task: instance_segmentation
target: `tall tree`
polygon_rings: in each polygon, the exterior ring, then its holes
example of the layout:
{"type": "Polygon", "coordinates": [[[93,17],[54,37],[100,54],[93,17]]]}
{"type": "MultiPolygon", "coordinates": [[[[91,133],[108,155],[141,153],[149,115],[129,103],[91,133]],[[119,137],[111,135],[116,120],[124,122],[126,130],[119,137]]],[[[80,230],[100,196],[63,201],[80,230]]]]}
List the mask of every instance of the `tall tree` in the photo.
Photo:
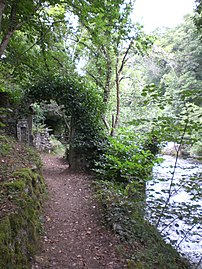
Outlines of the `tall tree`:
{"type": "MultiPolygon", "coordinates": [[[[201,41],[196,31],[191,17],[187,16],[184,23],[173,29],[168,29],[163,36],[161,35],[155,43],[150,53],[142,59],[134,59],[134,64],[136,68],[141,70],[142,74],[142,94],[145,99],[139,99],[141,106],[140,110],[142,111],[145,103],[146,112],[142,116],[142,121],[139,120],[143,128],[148,126],[149,116],[153,129],[161,130],[157,135],[164,135],[164,141],[180,141],[180,137],[186,126],[186,134],[187,142],[194,142],[199,139],[201,130],[200,128],[201,124],[200,116],[202,112],[201,107],[202,101],[201,96],[202,79],[201,75],[202,57],[202,50],[201,41]]],[[[135,100],[130,103],[134,104],[135,100]]],[[[138,119],[136,115],[136,120],[138,119]]]]}
{"type": "Polygon", "coordinates": [[[120,0],[115,3],[112,1],[105,1],[98,6],[98,3],[89,7],[89,16],[84,17],[80,17],[80,22],[83,27],[77,39],[78,43],[77,49],[77,53],[84,58],[85,64],[84,71],[88,80],[91,80],[98,88],[102,92],[104,104],[108,104],[111,98],[111,93],[115,90],[116,102],[116,107],[114,115],[112,115],[111,124],[109,124],[105,112],[103,115],[103,119],[108,130],[111,135],[114,135],[115,129],[118,127],[120,119],[120,96],[121,84],[124,78],[123,73],[125,67],[132,53],[138,53],[146,48],[151,41],[145,36],[140,26],[132,24],[130,20],[130,16],[132,9],[132,1],[127,2],[120,0]],[[112,12],[106,12],[107,10],[112,10],[112,12]],[[81,50],[84,55],[80,54],[81,50]]]}
{"type": "Polygon", "coordinates": [[[30,33],[32,32],[31,36],[34,36],[34,40],[36,43],[42,41],[44,37],[51,31],[53,33],[55,25],[61,23],[69,25],[67,17],[66,17],[68,10],[70,10],[72,5],[72,1],[52,0],[35,0],[16,0],[18,1],[10,0],[6,1],[4,0],[0,0],[0,38],[1,36],[0,45],[0,57],[4,54],[7,47],[12,37],[18,32],[28,33],[27,36],[30,37],[30,33]]]}

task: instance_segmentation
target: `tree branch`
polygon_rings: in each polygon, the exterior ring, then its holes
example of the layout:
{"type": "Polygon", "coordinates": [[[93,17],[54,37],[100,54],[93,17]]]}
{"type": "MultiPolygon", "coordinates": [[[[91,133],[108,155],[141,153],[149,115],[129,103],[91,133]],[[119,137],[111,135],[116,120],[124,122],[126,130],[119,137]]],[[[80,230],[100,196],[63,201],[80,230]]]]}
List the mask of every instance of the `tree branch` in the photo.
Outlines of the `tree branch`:
{"type": "Polygon", "coordinates": [[[60,61],[58,58],[53,55],[50,56],[59,64],[61,68],[64,68],[64,66],[60,61]]]}
{"type": "Polygon", "coordinates": [[[177,150],[176,155],[175,162],[170,183],[169,189],[168,192],[168,197],[162,209],[161,208],[161,213],[157,221],[155,226],[158,227],[160,223],[164,213],[169,203],[172,196],[172,191],[173,183],[174,179],[177,166],[177,164],[180,152],[185,135],[185,133],[186,133],[189,121],[187,119],[187,121],[184,127],[181,137],[178,149],[177,150]]]}
{"type": "MultiPolygon", "coordinates": [[[[9,24],[8,29],[1,42],[0,47],[0,59],[3,54],[8,44],[10,39],[15,31],[21,27],[23,23],[24,22],[18,22],[17,24],[16,12],[17,14],[17,4],[18,3],[14,2],[11,8],[11,10],[9,18],[9,24]]],[[[5,7],[3,2],[2,5],[3,10],[1,10],[2,14],[1,15],[1,20],[2,18],[4,9],[5,7]]]]}
{"type": "Polygon", "coordinates": [[[20,23],[15,27],[16,28],[12,30],[7,32],[5,36],[4,36],[2,41],[0,45],[0,59],[3,54],[10,40],[10,39],[16,30],[21,27],[22,23],[20,23]]]}
{"type": "Polygon", "coordinates": [[[65,22],[65,20],[61,20],[53,22],[51,24],[44,33],[44,34],[37,39],[36,42],[35,42],[26,50],[25,50],[23,54],[27,53],[28,51],[32,49],[35,45],[42,41],[45,36],[47,35],[51,28],[55,23],[65,22]]]}
{"type": "Polygon", "coordinates": [[[123,69],[125,62],[126,64],[127,59],[128,58],[126,58],[128,54],[134,43],[134,41],[132,40],[129,45],[127,49],[126,48],[126,52],[125,52],[122,60],[121,65],[118,71],[119,76],[120,75],[123,69]]]}
{"type": "Polygon", "coordinates": [[[103,89],[104,89],[104,85],[92,74],[90,72],[86,71],[86,73],[94,79],[97,85],[103,89]]]}
{"type": "MultiPolygon", "coordinates": [[[[17,4],[18,3],[14,2],[11,8],[11,11],[9,21],[10,21],[8,29],[1,42],[0,47],[0,59],[3,54],[10,40],[10,39],[16,30],[20,29],[22,26],[23,25],[29,21],[31,17],[33,17],[36,11],[39,10],[39,6],[40,8],[39,4],[33,11],[25,20],[21,22],[17,22],[16,11],[17,13],[17,4]]],[[[4,4],[4,0],[0,0],[0,16],[2,11],[2,15],[3,17],[3,13],[5,6],[1,11],[1,3],[2,1],[4,4]]],[[[50,24],[52,25],[48,28],[50,28],[54,25],[53,24],[63,21],[64,23],[64,20],[59,20],[61,21],[56,21],[50,24]]],[[[36,44],[41,40],[41,38],[34,43],[34,44],[30,49],[36,44]]],[[[1,16],[0,19],[2,19],[2,17],[1,16]]],[[[46,33],[47,35],[47,32],[46,33]]]]}
{"type": "Polygon", "coordinates": [[[110,130],[110,126],[108,122],[105,117],[104,115],[102,118],[102,119],[107,130],[109,131],[110,130]]]}

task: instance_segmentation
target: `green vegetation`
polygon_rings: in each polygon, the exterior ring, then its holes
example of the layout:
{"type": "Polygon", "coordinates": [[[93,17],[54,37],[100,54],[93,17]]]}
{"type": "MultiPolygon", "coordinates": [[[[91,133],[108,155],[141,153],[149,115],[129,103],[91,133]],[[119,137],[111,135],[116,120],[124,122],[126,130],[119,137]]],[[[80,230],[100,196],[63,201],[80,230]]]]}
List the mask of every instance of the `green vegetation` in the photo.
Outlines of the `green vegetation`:
{"type": "MultiPolygon", "coordinates": [[[[100,194],[119,207],[112,206],[111,216],[119,209],[122,215],[132,220],[130,227],[145,247],[143,252],[147,257],[148,266],[164,268],[168,262],[174,268],[183,268],[176,254],[172,254],[179,262],[169,261],[159,253],[157,266],[151,259],[159,250],[162,240],[151,237],[151,242],[147,240],[152,232],[159,238],[157,231],[143,219],[145,204],[145,184],[150,180],[153,166],[161,161],[156,156],[161,148],[168,142],[177,143],[176,160],[167,199],[159,198],[158,208],[152,205],[161,220],[169,203],[174,185],[175,170],[179,156],[201,158],[201,125],[202,52],[201,35],[201,0],[196,0],[197,5],[195,19],[187,16],[182,24],[173,29],[159,30],[154,33],[155,37],[146,35],[142,26],[131,21],[131,14],[134,1],[112,0],[103,1],[85,0],[66,1],[56,0],[40,1],[26,0],[13,1],[9,0],[0,4],[0,29],[1,33],[0,56],[0,92],[7,92],[10,97],[10,116],[22,118],[27,115],[29,106],[33,107],[35,128],[36,132],[48,127],[55,136],[65,145],[67,158],[72,169],[94,169],[99,180],[104,180],[100,194]],[[129,218],[124,204],[138,204],[138,209],[129,218]],[[158,241],[157,248],[153,247],[154,242],[158,241]],[[146,235],[141,238],[142,228],[146,235]],[[124,210],[121,206],[121,200],[124,205],[124,210]],[[137,218],[138,224],[133,223],[137,218]],[[153,253],[153,248],[158,250],[153,253]]],[[[0,156],[1,180],[3,188],[8,191],[13,203],[15,191],[21,193],[29,187],[33,192],[36,179],[35,173],[21,170],[23,180],[14,178],[13,173],[20,167],[29,168],[40,164],[34,156],[20,145],[16,148],[15,143],[2,136],[1,140],[0,156]],[[32,158],[23,157],[18,161],[18,155],[22,150],[32,158]]],[[[129,267],[133,266],[146,268],[141,253],[135,258],[129,258],[129,267]]],[[[194,177],[189,192],[198,193],[198,177],[194,177]]],[[[29,204],[25,193],[16,204],[16,208],[24,201],[29,204]]],[[[193,210],[183,204],[180,209],[186,213],[193,210]]],[[[9,227],[17,224],[12,224],[9,215],[5,220],[9,227]]],[[[201,220],[197,214],[193,220],[199,225],[201,220]]],[[[6,114],[4,108],[0,108],[1,119],[6,114]]],[[[5,233],[9,239],[10,231],[5,233]]],[[[187,184],[182,180],[182,187],[187,184]]],[[[174,253],[169,246],[169,253],[174,253]]],[[[128,227],[126,223],[121,225],[128,227]]]]}
{"type": "MultiPolygon", "coordinates": [[[[122,183],[127,184],[133,182],[133,183],[137,182],[137,185],[144,182],[144,183],[151,178],[151,172],[154,164],[159,162],[160,160],[149,150],[148,146],[150,138],[149,134],[139,137],[140,136],[135,137],[134,133],[125,131],[122,130],[118,136],[114,137],[110,137],[106,146],[104,147],[102,144],[102,154],[99,160],[96,164],[96,171],[99,178],[122,183]]],[[[158,145],[155,146],[158,148],[158,145]]]]}
{"type": "Polygon", "coordinates": [[[28,96],[34,101],[40,101],[45,100],[49,101],[53,100],[64,110],[60,112],[64,118],[65,123],[68,128],[69,150],[69,157],[68,157],[71,168],[76,169],[84,168],[90,165],[96,154],[97,146],[98,141],[104,136],[103,130],[103,126],[100,115],[101,115],[103,107],[103,103],[100,96],[93,87],[89,85],[75,73],[71,75],[75,77],[65,77],[57,76],[44,78],[32,87],[29,89],[28,96]]]}
{"type": "Polygon", "coordinates": [[[128,260],[128,268],[142,268],[146,269],[155,268],[160,269],[165,268],[167,269],[190,268],[190,264],[179,255],[173,247],[165,242],[155,226],[153,226],[145,219],[146,191],[146,182],[151,179],[151,171],[155,163],[161,162],[161,159],[152,154],[152,149],[148,147],[150,138],[149,134],[134,138],[134,134],[122,131],[116,138],[110,138],[108,143],[99,160],[96,164],[96,172],[98,180],[95,185],[97,196],[104,208],[105,215],[105,219],[110,226],[121,238],[125,245],[120,246],[119,252],[128,260]]]}
{"type": "Polygon", "coordinates": [[[30,264],[31,258],[36,251],[38,247],[37,243],[39,235],[41,231],[41,226],[40,217],[43,198],[45,191],[45,187],[41,171],[41,164],[39,156],[33,150],[28,149],[24,146],[17,143],[8,137],[0,135],[0,147],[4,149],[0,155],[1,162],[0,165],[0,203],[1,207],[0,232],[0,268],[11,269],[30,268],[30,264]],[[7,165],[5,170],[5,164],[7,165]]]}
{"type": "Polygon", "coordinates": [[[186,269],[190,268],[189,263],[180,256],[170,245],[165,243],[157,229],[144,219],[143,215],[144,205],[144,200],[138,199],[136,186],[134,186],[134,182],[129,184],[125,187],[115,182],[103,181],[98,181],[96,184],[97,195],[101,202],[105,210],[105,217],[107,222],[111,227],[121,238],[124,243],[119,248],[120,253],[128,260],[128,268],[133,269],[148,269],[153,268],[160,269],[164,268],[169,269],[186,269]]]}

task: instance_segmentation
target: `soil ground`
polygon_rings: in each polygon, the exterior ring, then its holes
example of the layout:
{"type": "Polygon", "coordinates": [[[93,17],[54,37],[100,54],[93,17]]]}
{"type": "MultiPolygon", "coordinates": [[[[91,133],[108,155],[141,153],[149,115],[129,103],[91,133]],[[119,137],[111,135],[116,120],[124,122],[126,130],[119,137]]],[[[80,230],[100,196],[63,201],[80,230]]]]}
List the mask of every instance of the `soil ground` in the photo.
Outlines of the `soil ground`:
{"type": "Polygon", "coordinates": [[[122,269],[127,268],[126,263],[117,252],[117,247],[120,243],[118,237],[109,229],[103,224],[103,214],[102,209],[99,204],[93,196],[93,192],[91,188],[92,179],[90,175],[83,173],[74,173],[69,170],[68,166],[61,157],[50,155],[43,155],[44,171],[44,175],[49,194],[44,210],[44,233],[41,240],[41,251],[36,257],[31,269],[122,269]]]}

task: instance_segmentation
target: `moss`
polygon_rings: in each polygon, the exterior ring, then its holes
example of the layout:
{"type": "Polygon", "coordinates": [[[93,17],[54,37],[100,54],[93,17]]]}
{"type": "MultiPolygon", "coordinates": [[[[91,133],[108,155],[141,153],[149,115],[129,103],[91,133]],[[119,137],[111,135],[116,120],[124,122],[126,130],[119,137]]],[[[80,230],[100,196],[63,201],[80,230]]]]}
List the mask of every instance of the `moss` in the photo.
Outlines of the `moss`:
{"type": "Polygon", "coordinates": [[[23,191],[25,189],[26,183],[22,180],[17,180],[10,182],[6,182],[4,185],[5,188],[6,186],[7,191],[10,192],[23,191]]]}
{"type": "Polygon", "coordinates": [[[30,159],[32,159],[32,161],[36,166],[39,172],[40,171],[41,171],[43,165],[41,159],[36,151],[32,148],[28,148],[27,151],[29,154],[30,159]]]}
{"type": "Polygon", "coordinates": [[[6,144],[9,144],[10,142],[10,138],[4,135],[0,135],[0,142],[2,142],[6,144]]]}
{"type": "Polygon", "coordinates": [[[20,179],[30,182],[32,181],[32,177],[33,177],[31,169],[27,168],[21,168],[23,169],[19,169],[19,170],[14,172],[13,174],[13,178],[14,177],[18,179],[20,178],[20,179]]]}
{"type": "Polygon", "coordinates": [[[6,217],[0,221],[0,255],[2,256],[0,259],[0,268],[12,268],[12,261],[14,254],[14,250],[12,246],[12,235],[11,230],[9,217],[6,217]],[[6,267],[7,266],[9,267],[6,267]]]}
{"type": "Polygon", "coordinates": [[[3,144],[0,150],[0,155],[2,156],[6,156],[4,155],[8,154],[11,149],[10,145],[6,144],[4,146],[3,144]]]}
{"type": "MultiPolygon", "coordinates": [[[[37,241],[41,228],[40,217],[41,207],[43,200],[43,195],[45,191],[45,185],[40,170],[36,169],[33,171],[28,168],[24,168],[16,170],[12,175],[12,181],[0,183],[0,190],[4,195],[12,206],[12,211],[8,212],[6,216],[0,220],[0,268],[5,269],[26,269],[30,268],[30,257],[34,254],[37,249],[37,241]]],[[[41,161],[38,161],[38,165],[41,161]]]]}

